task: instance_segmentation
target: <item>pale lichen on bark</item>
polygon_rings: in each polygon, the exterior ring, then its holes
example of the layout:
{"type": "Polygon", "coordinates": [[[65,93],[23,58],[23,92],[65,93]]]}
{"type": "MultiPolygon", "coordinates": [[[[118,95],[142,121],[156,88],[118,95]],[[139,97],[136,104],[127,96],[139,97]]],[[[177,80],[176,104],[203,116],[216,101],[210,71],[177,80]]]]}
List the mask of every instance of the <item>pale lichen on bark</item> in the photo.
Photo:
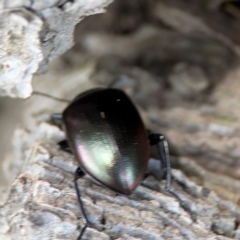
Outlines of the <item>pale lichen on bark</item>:
{"type": "Polygon", "coordinates": [[[1,3],[0,24],[0,67],[0,95],[3,96],[26,98],[30,96],[32,92],[32,87],[31,83],[33,75],[38,72],[46,71],[48,62],[56,58],[73,46],[73,34],[75,26],[78,22],[86,16],[104,12],[104,8],[113,1],[109,0],[79,1],[19,1],[6,0],[1,3]]]}

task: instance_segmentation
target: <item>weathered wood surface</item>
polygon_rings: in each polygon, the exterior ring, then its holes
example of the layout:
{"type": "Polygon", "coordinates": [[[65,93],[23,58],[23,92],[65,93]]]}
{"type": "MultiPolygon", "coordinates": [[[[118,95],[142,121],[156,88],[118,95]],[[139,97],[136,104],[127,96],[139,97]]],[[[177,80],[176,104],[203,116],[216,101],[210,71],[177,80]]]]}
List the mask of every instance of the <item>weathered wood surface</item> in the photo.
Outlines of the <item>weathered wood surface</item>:
{"type": "MultiPolygon", "coordinates": [[[[240,239],[240,184],[239,123],[240,117],[238,109],[240,99],[239,88],[240,73],[238,51],[239,45],[238,36],[239,32],[235,30],[239,21],[235,15],[229,15],[218,9],[222,1],[203,1],[187,4],[183,1],[116,1],[106,14],[86,18],[76,29],[76,46],[60,59],[51,64],[47,74],[34,78],[34,89],[62,98],[71,99],[80,92],[99,86],[120,88],[130,95],[138,107],[148,128],[165,134],[170,143],[174,178],[173,188],[197,215],[197,223],[193,223],[188,214],[181,208],[175,199],[163,191],[164,181],[160,183],[151,176],[129,197],[119,196],[85,178],[79,181],[85,205],[93,226],[86,231],[85,239],[240,239]]],[[[0,210],[0,239],[76,239],[83,224],[79,211],[73,186],[73,174],[77,165],[72,156],[57,149],[55,144],[65,136],[59,129],[46,123],[53,112],[61,112],[66,105],[40,96],[33,96],[18,108],[22,115],[22,122],[13,136],[14,149],[4,160],[2,176],[5,186],[0,186],[3,190],[1,198],[2,206],[0,210]]]]}
{"type": "MultiPolygon", "coordinates": [[[[164,188],[164,182],[159,184],[152,176],[143,181],[143,186],[139,186],[130,197],[117,195],[108,189],[97,185],[87,178],[79,180],[80,188],[83,194],[83,202],[93,226],[88,229],[83,239],[212,239],[230,239],[234,236],[239,237],[240,232],[236,230],[236,219],[240,216],[240,212],[232,203],[222,200],[212,191],[204,187],[201,187],[190,181],[178,170],[173,170],[173,176],[179,184],[174,183],[173,188],[180,196],[197,216],[197,222],[193,223],[188,214],[182,209],[174,198],[160,191],[164,188]],[[228,238],[220,235],[231,237],[228,238]]],[[[63,134],[55,127],[45,124],[41,124],[35,136],[35,144],[28,150],[27,163],[23,171],[12,184],[11,191],[7,201],[1,209],[1,239],[76,239],[80,229],[83,225],[76,198],[75,190],[73,186],[73,175],[77,166],[74,158],[69,154],[56,149],[56,138],[61,138],[63,134]]],[[[183,159],[180,161],[189,161],[183,159]]]]}

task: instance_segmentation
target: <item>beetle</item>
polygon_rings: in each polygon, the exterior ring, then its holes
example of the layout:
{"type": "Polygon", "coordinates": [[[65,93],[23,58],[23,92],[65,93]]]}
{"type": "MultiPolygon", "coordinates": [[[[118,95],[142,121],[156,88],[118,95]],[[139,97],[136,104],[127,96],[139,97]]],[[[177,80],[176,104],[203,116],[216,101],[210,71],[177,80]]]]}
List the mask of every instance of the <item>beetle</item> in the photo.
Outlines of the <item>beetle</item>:
{"type": "Polygon", "coordinates": [[[75,173],[74,183],[82,215],[86,223],[82,229],[78,238],[80,240],[86,229],[90,224],[81,199],[81,194],[77,184],[77,180],[87,174],[91,176],[95,181],[119,194],[130,195],[143,179],[146,172],[150,154],[150,146],[156,145],[160,156],[161,164],[161,171],[159,171],[159,176],[166,176],[166,184],[165,189],[175,197],[176,197],[184,209],[189,211],[181,202],[180,198],[171,190],[171,168],[167,142],[162,134],[156,134],[147,131],[139,114],[136,108],[130,99],[122,90],[114,89],[109,89],[97,88],[82,93],[75,98],[66,108],[61,115],[57,114],[51,115],[54,121],[61,119],[63,128],[65,132],[67,140],[64,140],[59,143],[60,149],[73,153],[78,162],[79,166],[75,173]]]}

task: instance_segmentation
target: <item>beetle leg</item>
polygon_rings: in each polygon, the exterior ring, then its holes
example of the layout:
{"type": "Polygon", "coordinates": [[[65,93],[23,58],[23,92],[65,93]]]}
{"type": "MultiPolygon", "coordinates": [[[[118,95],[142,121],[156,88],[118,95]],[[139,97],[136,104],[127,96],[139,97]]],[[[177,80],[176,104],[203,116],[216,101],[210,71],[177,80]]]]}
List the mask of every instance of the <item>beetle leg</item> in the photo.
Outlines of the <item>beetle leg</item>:
{"type": "Polygon", "coordinates": [[[171,170],[170,159],[169,155],[168,144],[163,135],[150,133],[149,135],[150,145],[156,145],[157,147],[158,152],[160,156],[162,173],[163,176],[166,175],[166,182],[165,189],[168,191],[170,191],[171,185],[171,170]]]}
{"type": "Polygon", "coordinates": [[[147,169],[147,173],[145,175],[144,180],[147,176],[151,175],[154,176],[157,180],[161,181],[163,178],[162,162],[158,160],[150,158],[148,161],[147,169]]]}
{"type": "Polygon", "coordinates": [[[58,145],[60,149],[69,153],[73,153],[72,152],[67,141],[68,140],[63,140],[59,142],[58,145]]]}
{"type": "Polygon", "coordinates": [[[188,204],[179,197],[175,192],[171,190],[171,169],[169,153],[168,144],[163,135],[150,133],[149,135],[150,145],[157,145],[158,152],[160,156],[161,161],[162,171],[163,177],[166,173],[166,182],[165,189],[173,196],[177,199],[180,205],[185,211],[189,213],[193,222],[196,222],[196,217],[194,213],[191,210],[188,204]]]}
{"type": "Polygon", "coordinates": [[[86,229],[90,224],[90,222],[89,221],[83,205],[83,202],[82,202],[80,190],[79,191],[77,180],[81,178],[85,175],[83,171],[82,171],[80,167],[78,167],[75,173],[74,183],[76,191],[79,204],[82,215],[85,220],[85,225],[82,229],[80,234],[78,238],[78,240],[82,240],[81,239],[86,229]]]}

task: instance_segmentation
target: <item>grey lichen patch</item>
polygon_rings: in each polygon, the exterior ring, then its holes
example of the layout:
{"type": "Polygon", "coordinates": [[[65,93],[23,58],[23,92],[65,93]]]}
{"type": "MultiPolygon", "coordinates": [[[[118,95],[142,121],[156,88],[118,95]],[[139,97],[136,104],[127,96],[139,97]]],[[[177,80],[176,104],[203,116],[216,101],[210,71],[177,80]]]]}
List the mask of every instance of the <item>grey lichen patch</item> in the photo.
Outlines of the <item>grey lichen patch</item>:
{"type": "Polygon", "coordinates": [[[236,219],[234,218],[225,218],[221,217],[215,220],[214,221],[212,225],[212,230],[216,233],[222,235],[224,235],[230,237],[234,237],[234,231],[236,227],[236,219]]]}
{"type": "Polygon", "coordinates": [[[73,34],[75,26],[80,20],[89,15],[104,12],[104,9],[112,0],[84,1],[40,1],[18,1],[4,0],[3,10],[0,14],[0,96],[5,96],[25,98],[29,97],[32,92],[32,88],[31,81],[34,74],[46,71],[48,62],[56,58],[73,46],[73,34]]]}
{"type": "Polygon", "coordinates": [[[4,96],[7,95],[13,97],[27,98],[32,92],[31,81],[32,76],[37,70],[43,58],[39,37],[39,32],[42,27],[43,22],[40,18],[31,12],[23,8],[22,9],[6,10],[1,13],[0,20],[0,67],[0,95],[4,96]]]}
{"type": "Polygon", "coordinates": [[[4,0],[3,6],[5,7],[3,8],[11,8],[26,7],[30,7],[31,5],[31,0],[14,0],[10,1],[8,0],[4,0]]]}

